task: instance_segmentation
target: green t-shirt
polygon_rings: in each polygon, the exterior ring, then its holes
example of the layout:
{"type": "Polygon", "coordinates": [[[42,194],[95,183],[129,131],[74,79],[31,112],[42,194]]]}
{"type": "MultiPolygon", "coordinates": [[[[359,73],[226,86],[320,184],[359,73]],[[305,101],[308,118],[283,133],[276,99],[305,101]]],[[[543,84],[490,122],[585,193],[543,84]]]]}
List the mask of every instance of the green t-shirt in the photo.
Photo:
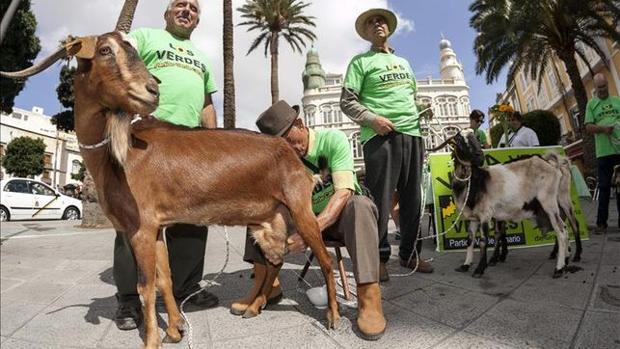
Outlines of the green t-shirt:
{"type": "Polygon", "coordinates": [[[585,123],[592,123],[598,126],[617,126],[614,130],[611,135],[600,133],[595,134],[595,138],[596,154],[597,158],[610,155],[620,154],[620,98],[614,96],[610,96],[604,100],[594,97],[588,102],[586,110],[585,123]]]}
{"type": "Polygon", "coordinates": [[[480,143],[483,148],[487,143],[487,138],[486,133],[482,130],[478,128],[475,132],[476,136],[480,143]]]}
{"type": "Polygon", "coordinates": [[[144,62],[148,70],[160,80],[160,95],[158,108],[152,113],[159,119],[175,124],[191,127],[201,126],[201,112],[204,106],[205,95],[213,93],[217,90],[212,70],[206,56],[194,46],[190,40],[177,38],[165,30],[145,28],[141,28],[131,32],[129,36],[135,39],[138,53],[144,62]]]}
{"type": "MultiPolygon", "coordinates": [[[[318,168],[319,157],[324,157],[327,161],[329,174],[338,171],[351,171],[353,178],[355,191],[356,195],[361,193],[361,188],[356,180],[352,151],[346,135],[342,131],[333,129],[321,130],[309,131],[315,133],[314,143],[312,147],[308,150],[308,154],[303,158],[318,168]]],[[[318,215],[326,206],[335,191],[332,178],[329,175],[322,185],[317,185],[313,193],[313,212],[318,215]]]]}
{"type": "MultiPolygon", "coordinates": [[[[410,66],[406,59],[397,56],[392,53],[388,53],[371,50],[353,58],[348,67],[343,87],[351,89],[359,94],[360,102],[373,113],[387,118],[394,124],[397,132],[414,136],[421,136],[419,116],[414,97],[417,90],[417,82],[410,66]]],[[[360,142],[365,142],[377,134],[371,127],[361,126],[360,142]]]]}

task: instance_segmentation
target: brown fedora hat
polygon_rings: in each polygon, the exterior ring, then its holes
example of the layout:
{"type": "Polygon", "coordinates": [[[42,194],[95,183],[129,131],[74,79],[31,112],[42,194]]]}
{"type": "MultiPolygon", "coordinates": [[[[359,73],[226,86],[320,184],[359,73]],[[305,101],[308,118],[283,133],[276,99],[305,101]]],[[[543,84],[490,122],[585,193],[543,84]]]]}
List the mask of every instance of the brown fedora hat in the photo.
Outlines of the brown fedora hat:
{"type": "Polygon", "coordinates": [[[368,41],[368,39],[365,33],[366,29],[365,25],[368,18],[377,15],[382,16],[385,20],[388,26],[389,33],[388,37],[393,34],[397,26],[397,18],[393,12],[386,9],[375,8],[366,11],[359,15],[355,23],[355,27],[357,32],[359,36],[368,41]]]}
{"type": "Polygon", "coordinates": [[[260,131],[263,133],[275,136],[282,136],[291,128],[295,120],[298,118],[300,109],[298,105],[291,106],[282,99],[271,106],[258,117],[256,124],[260,131]]]}

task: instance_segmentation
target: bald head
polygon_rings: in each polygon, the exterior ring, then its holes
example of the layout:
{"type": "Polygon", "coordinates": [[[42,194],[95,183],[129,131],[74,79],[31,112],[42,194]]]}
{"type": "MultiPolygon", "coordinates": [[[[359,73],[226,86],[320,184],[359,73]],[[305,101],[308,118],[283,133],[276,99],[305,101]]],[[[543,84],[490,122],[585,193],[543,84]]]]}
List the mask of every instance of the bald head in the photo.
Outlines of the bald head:
{"type": "Polygon", "coordinates": [[[600,99],[605,99],[609,96],[608,87],[608,83],[607,79],[605,75],[601,73],[597,73],[594,77],[593,81],[595,89],[596,96],[600,99]]]}

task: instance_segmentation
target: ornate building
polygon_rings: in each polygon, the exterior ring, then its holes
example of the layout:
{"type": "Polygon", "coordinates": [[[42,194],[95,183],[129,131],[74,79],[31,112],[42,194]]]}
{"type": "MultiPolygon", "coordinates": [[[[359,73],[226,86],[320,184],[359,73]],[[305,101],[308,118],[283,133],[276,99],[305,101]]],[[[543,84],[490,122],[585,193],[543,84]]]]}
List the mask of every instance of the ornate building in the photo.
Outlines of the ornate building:
{"type": "MultiPolygon", "coordinates": [[[[418,78],[418,93],[416,97],[419,103],[431,103],[435,117],[431,122],[422,121],[422,129],[427,148],[433,147],[449,136],[468,126],[470,109],[469,88],[466,84],[462,65],[458,61],[449,41],[443,38],[440,42],[440,62],[439,66],[440,78],[436,80],[429,76],[425,79],[418,78]]],[[[362,147],[359,141],[359,126],[353,122],[340,111],[339,102],[343,81],[343,74],[326,73],[320,63],[318,52],[313,47],[307,54],[306,66],[302,76],[304,88],[304,95],[302,99],[304,119],[306,125],[313,129],[330,128],[338,128],[347,134],[353,151],[356,171],[362,173],[364,168],[362,147]]]]}

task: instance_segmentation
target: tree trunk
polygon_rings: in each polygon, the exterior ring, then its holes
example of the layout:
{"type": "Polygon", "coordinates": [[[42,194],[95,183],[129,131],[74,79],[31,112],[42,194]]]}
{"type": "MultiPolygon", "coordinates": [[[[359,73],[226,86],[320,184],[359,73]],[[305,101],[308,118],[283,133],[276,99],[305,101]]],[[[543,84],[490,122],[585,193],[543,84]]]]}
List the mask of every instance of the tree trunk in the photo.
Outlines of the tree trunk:
{"type": "Polygon", "coordinates": [[[125,0],[123,7],[120,14],[116,25],[115,30],[127,33],[130,31],[133,19],[138,2],[138,0],[125,0]]]}
{"type": "Polygon", "coordinates": [[[584,175],[590,175],[595,172],[596,167],[595,150],[594,137],[585,131],[584,122],[587,103],[587,94],[582,80],[578,68],[574,50],[572,52],[568,52],[559,55],[560,59],[565,63],[567,73],[570,79],[579,111],[578,117],[579,125],[579,132],[583,140],[583,156],[585,171],[584,175]]]}
{"type": "Polygon", "coordinates": [[[235,113],[235,97],[234,74],[233,33],[232,4],[232,0],[224,0],[223,5],[223,47],[224,69],[224,103],[223,110],[224,128],[235,128],[235,122],[236,118],[235,113]]]}
{"type": "Polygon", "coordinates": [[[279,99],[278,74],[278,33],[273,31],[271,38],[270,46],[271,58],[271,86],[272,104],[275,104],[279,99]]]}
{"type": "Polygon", "coordinates": [[[82,195],[83,210],[82,215],[82,222],[81,227],[86,228],[108,228],[113,226],[104,214],[98,202],[97,192],[94,181],[87,169],[85,172],[85,177],[83,182],[82,195]]]}

